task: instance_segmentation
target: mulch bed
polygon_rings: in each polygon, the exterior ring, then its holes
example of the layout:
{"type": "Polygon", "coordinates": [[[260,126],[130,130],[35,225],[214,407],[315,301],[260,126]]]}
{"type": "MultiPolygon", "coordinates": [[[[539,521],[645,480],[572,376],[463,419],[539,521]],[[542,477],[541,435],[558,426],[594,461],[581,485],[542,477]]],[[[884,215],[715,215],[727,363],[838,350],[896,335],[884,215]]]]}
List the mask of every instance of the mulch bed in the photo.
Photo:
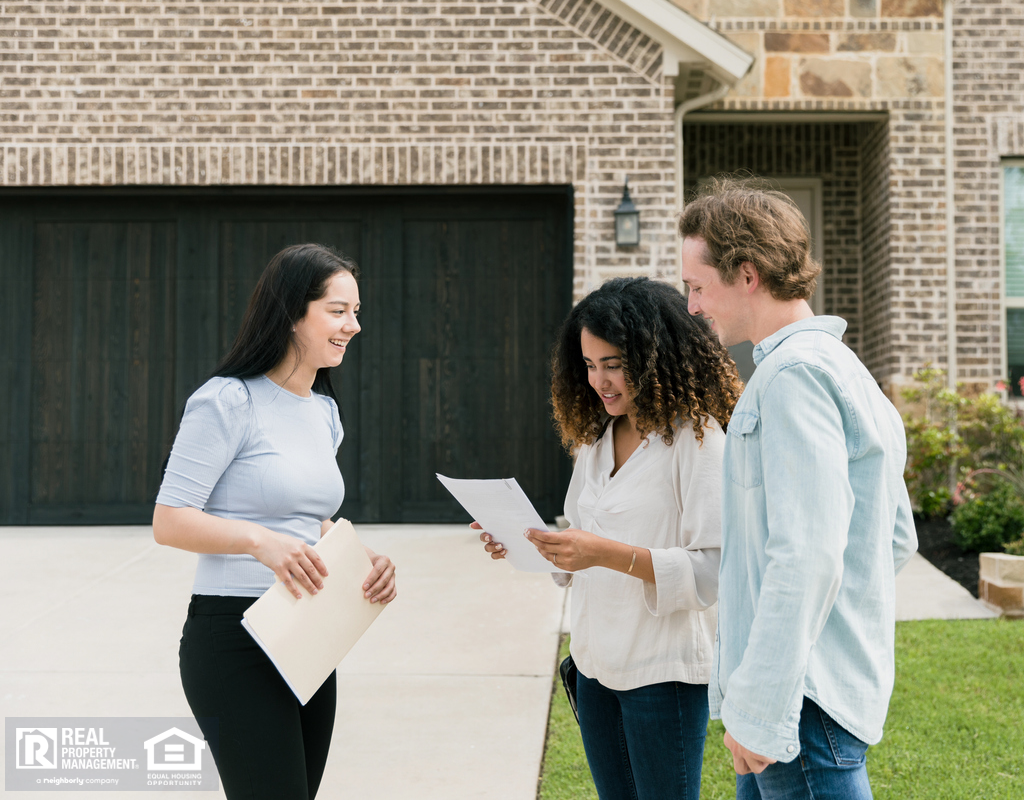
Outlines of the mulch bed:
{"type": "Polygon", "coordinates": [[[978,597],[979,563],[979,554],[964,551],[955,543],[951,526],[946,517],[925,518],[915,515],[915,520],[919,544],[919,552],[931,563],[945,574],[965,587],[974,597],[978,597]]]}

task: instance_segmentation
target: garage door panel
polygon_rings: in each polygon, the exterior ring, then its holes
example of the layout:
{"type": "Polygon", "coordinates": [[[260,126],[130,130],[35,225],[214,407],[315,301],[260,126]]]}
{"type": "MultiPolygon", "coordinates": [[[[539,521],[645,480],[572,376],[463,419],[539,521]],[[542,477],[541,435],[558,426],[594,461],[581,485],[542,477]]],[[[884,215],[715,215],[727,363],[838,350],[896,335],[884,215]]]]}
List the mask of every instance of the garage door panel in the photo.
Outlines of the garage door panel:
{"type": "Polygon", "coordinates": [[[23,205],[0,205],[0,279],[4,288],[0,295],[0,332],[5,346],[0,349],[0,400],[0,524],[26,524],[27,518],[29,483],[29,467],[31,454],[28,418],[31,405],[31,340],[33,295],[32,274],[32,251],[33,237],[31,219],[23,205]]]}
{"type": "Polygon", "coordinates": [[[29,289],[22,315],[28,330],[19,356],[9,354],[2,365],[10,375],[21,358],[31,382],[3,399],[8,421],[0,447],[25,466],[21,489],[13,473],[0,517],[3,522],[146,522],[150,517],[161,469],[187,397],[207,376],[234,339],[252,289],[269,258],[284,246],[309,241],[332,245],[361,264],[362,329],[332,379],[341,399],[346,435],[339,457],[348,492],[341,513],[359,522],[450,521],[466,517],[434,478],[435,471],[470,477],[517,476],[546,517],[559,513],[570,470],[549,422],[547,354],[555,328],[569,308],[571,284],[570,206],[563,195],[532,197],[498,193],[470,197],[436,194],[338,199],[142,197],[133,201],[99,199],[36,201],[18,207],[30,224],[20,241],[13,207],[2,212],[0,235],[21,258],[29,289]],[[19,426],[27,433],[20,446],[13,433],[19,426]]]}
{"type": "Polygon", "coordinates": [[[401,229],[401,204],[388,200],[361,202],[364,214],[360,250],[350,249],[360,265],[361,332],[355,337],[342,366],[333,371],[332,381],[341,398],[346,437],[340,449],[339,461],[346,484],[346,497],[340,514],[355,521],[378,522],[395,519],[399,509],[402,460],[415,457],[403,435],[397,403],[402,391],[401,366],[404,356],[401,321],[405,315],[401,277],[402,242],[401,229]]]}
{"type": "Polygon", "coordinates": [[[41,506],[59,507],[75,518],[87,506],[105,504],[142,504],[152,500],[151,487],[158,474],[162,448],[173,427],[173,416],[168,412],[173,344],[174,222],[47,222],[35,225],[32,354],[34,380],[32,386],[30,519],[41,506]]]}
{"type": "Polygon", "coordinates": [[[554,239],[555,233],[533,209],[528,216],[520,208],[503,219],[481,216],[478,208],[466,206],[461,217],[452,212],[447,220],[417,214],[403,225],[403,298],[406,305],[433,309],[433,315],[406,314],[403,318],[404,344],[408,354],[403,371],[402,422],[405,442],[414,443],[417,455],[402,472],[402,503],[405,514],[436,519],[464,519],[464,513],[434,478],[434,472],[472,478],[517,476],[536,488],[550,481],[551,488],[546,489],[543,513],[552,516],[561,510],[549,498],[564,491],[567,469],[548,421],[547,384],[547,353],[554,330],[552,319],[568,311],[569,300],[565,276],[557,267],[555,242],[547,242],[547,260],[537,238],[554,239]],[[526,454],[529,448],[538,448],[553,465],[537,477],[533,473],[539,462],[526,454]],[[560,306],[554,316],[541,312],[546,305],[560,306]]]}

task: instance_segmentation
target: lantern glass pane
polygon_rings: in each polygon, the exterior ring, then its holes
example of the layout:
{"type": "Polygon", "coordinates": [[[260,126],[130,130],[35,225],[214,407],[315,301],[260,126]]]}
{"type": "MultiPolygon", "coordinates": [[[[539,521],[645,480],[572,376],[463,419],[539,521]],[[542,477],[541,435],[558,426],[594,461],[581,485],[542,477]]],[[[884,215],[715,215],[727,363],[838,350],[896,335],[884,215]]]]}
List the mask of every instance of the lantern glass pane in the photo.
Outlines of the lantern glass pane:
{"type": "Polygon", "coordinates": [[[639,213],[616,214],[616,243],[619,245],[636,245],[640,243],[639,224],[639,213]]]}

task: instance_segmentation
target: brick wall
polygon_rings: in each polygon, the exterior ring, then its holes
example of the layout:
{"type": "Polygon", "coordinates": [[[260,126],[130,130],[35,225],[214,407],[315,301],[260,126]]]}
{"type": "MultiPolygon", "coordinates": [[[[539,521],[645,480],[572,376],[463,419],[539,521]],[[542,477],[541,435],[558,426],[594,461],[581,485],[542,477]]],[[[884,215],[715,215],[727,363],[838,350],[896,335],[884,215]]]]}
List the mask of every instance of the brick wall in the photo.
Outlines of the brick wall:
{"type": "Polygon", "coordinates": [[[1,186],[154,184],[167,185],[260,184],[572,184],[575,188],[575,270],[577,294],[618,273],[675,276],[673,86],[661,69],[661,46],[590,0],[472,0],[310,4],[278,1],[244,5],[182,0],[178,2],[0,3],[0,182],[1,186]],[[626,173],[642,215],[643,243],[639,248],[617,249],[613,242],[613,214],[626,173]]]}
{"type": "Polygon", "coordinates": [[[943,96],[943,67],[942,0],[672,0],[760,58],[745,79],[731,92],[724,105],[733,109],[786,109],[827,110],[881,108],[880,101],[943,96]]]}
{"type": "Polygon", "coordinates": [[[1000,158],[1024,155],[1024,59],[1021,42],[1024,29],[1024,7],[1019,3],[994,2],[990,0],[961,0],[954,6],[953,43],[954,73],[954,153],[956,184],[956,256],[959,377],[990,389],[994,380],[1002,377],[1003,339],[1001,297],[1002,287],[1000,218],[1000,158]]]}
{"type": "Polygon", "coordinates": [[[865,126],[861,143],[861,236],[863,327],[863,341],[859,354],[867,367],[876,375],[891,375],[898,372],[899,366],[893,347],[892,316],[888,311],[895,303],[891,266],[891,228],[888,166],[891,160],[888,123],[865,126]]]}

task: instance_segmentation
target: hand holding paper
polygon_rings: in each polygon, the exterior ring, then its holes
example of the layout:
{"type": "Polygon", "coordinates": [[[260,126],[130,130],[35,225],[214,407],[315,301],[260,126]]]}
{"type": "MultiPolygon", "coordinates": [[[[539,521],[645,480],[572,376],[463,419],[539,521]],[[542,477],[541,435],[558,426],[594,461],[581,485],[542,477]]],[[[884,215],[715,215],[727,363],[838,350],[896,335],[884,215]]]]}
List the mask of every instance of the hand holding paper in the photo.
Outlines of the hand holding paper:
{"type": "Polygon", "coordinates": [[[469,480],[455,479],[437,474],[438,479],[457,500],[495,541],[503,544],[507,552],[506,558],[517,570],[532,572],[557,572],[557,568],[551,565],[523,535],[524,530],[531,528],[547,531],[547,526],[514,478],[487,480],[469,480]]]}
{"type": "Polygon", "coordinates": [[[331,573],[323,580],[323,589],[315,595],[307,594],[297,601],[281,582],[276,583],[244,612],[242,624],[266,653],[301,703],[305,705],[385,607],[384,603],[371,603],[364,595],[367,576],[374,568],[351,523],[342,519],[314,546],[331,573]]]}

